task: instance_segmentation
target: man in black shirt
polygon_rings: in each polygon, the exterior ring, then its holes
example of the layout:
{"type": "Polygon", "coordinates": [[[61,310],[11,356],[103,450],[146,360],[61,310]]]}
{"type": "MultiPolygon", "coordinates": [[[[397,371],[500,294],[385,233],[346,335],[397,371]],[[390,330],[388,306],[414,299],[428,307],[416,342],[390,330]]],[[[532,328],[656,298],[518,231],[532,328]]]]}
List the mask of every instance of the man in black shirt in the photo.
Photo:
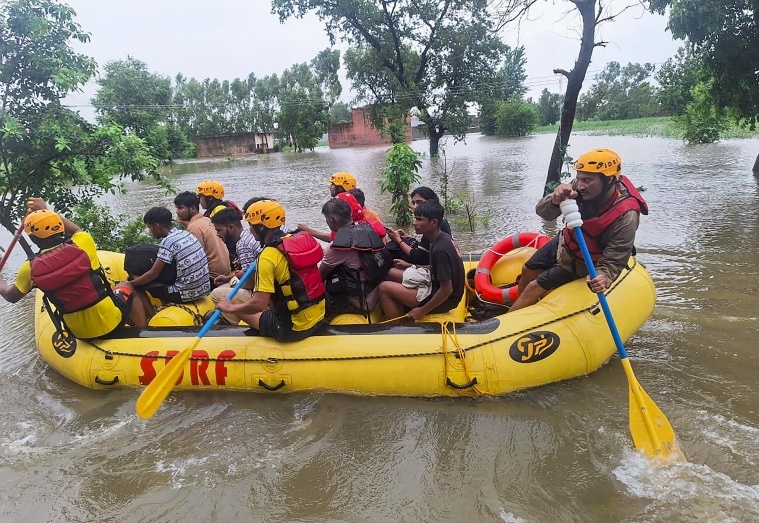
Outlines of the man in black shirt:
{"type": "Polygon", "coordinates": [[[405,316],[417,320],[430,313],[446,312],[457,307],[464,294],[464,281],[465,275],[463,263],[449,234],[442,232],[440,228],[444,215],[444,209],[438,201],[428,200],[418,205],[414,212],[415,216],[414,227],[417,234],[422,234],[430,243],[431,294],[419,302],[417,288],[409,288],[400,283],[389,281],[381,282],[379,290],[380,300],[386,319],[392,319],[403,315],[405,308],[412,308],[405,316]]]}

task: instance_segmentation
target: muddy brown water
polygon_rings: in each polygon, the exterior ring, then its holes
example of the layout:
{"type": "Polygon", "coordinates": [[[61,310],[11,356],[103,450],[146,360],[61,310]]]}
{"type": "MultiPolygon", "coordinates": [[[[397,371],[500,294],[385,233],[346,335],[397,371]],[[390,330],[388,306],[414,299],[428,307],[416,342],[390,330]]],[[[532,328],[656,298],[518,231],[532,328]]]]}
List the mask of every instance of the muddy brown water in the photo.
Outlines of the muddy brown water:
{"type": "MultiPolygon", "coordinates": [[[[751,172],[759,140],[738,140],[697,147],[658,138],[574,136],[570,152],[576,155],[591,147],[610,147],[622,155],[625,172],[641,187],[652,210],[638,231],[639,260],[647,266],[657,284],[658,300],[654,315],[626,345],[638,380],[669,419],[689,457],[689,462],[665,467],[653,465],[633,450],[629,433],[627,383],[617,357],[592,375],[503,397],[474,400],[359,397],[320,393],[267,396],[235,393],[174,393],[150,421],[141,421],[133,412],[138,390],[90,391],[68,381],[46,365],[35,351],[30,297],[14,307],[0,302],[1,357],[0,362],[0,521],[79,521],[174,522],[178,521],[525,522],[755,521],[759,519],[759,389],[756,385],[759,302],[759,183],[751,172]]],[[[445,145],[454,192],[467,190],[479,215],[492,214],[489,225],[472,233],[454,219],[454,232],[463,250],[480,250],[519,230],[557,231],[557,224],[543,222],[534,213],[553,136],[503,141],[472,135],[465,144],[445,145]]],[[[205,178],[220,179],[238,204],[257,194],[275,197],[285,205],[289,222],[323,226],[319,210],[327,195],[327,176],[338,169],[355,173],[371,207],[388,216],[389,203],[376,188],[384,160],[384,148],[287,153],[231,162],[223,161],[177,165],[168,172],[180,189],[192,189],[205,178]]],[[[151,184],[128,184],[128,194],[107,201],[116,211],[139,215],[152,205],[172,202],[151,184]]],[[[441,181],[426,157],[422,172],[424,182],[437,190],[441,181]]],[[[22,260],[19,249],[2,275],[9,280],[22,260]]],[[[427,142],[414,142],[415,149],[426,151],[427,142]]]]}

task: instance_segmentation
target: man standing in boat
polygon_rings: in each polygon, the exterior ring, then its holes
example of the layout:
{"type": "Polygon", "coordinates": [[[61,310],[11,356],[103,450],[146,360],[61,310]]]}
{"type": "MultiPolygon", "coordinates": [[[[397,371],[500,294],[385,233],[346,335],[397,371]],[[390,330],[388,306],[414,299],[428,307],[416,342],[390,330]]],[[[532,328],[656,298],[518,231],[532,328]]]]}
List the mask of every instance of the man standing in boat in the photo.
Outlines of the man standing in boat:
{"type": "Polygon", "coordinates": [[[576,279],[587,277],[588,286],[595,293],[605,292],[607,288],[618,276],[634,252],[634,242],[640,214],[648,214],[647,204],[630,180],[622,174],[622,159],[610,149],[594,149],[580,156],[574,165],[577,177],[571,183],[559,184],[553,192],[540,200],[536,207],[537,214],[545,220],[554,220],[561,216],[560,203],[567,199],[576,199],[583,219],[582,231],[597,271],[597,278],[590,279],[574,232],[567,226],[554,238],[540,249],[524,264],[519,282],[519,296],[511,307],[510,312],[535,304],[551,290],[576,279]]]}
{"type": "Polygon", "coordinates": [[[286,233],[281,229],[285,222],[285,211],[279,203],[273,200],[263,200],[254,203],[246,210],[246,218],[253,236],[265,246],[258,258],[252,299],[242,304],[233,303],[225,297],[216,306],[223,312],[238,316],[262,335],[283,342],[299,341],[313,334],[322,324],[325,314],[325,288],[317,266],[323,255],[322,249],[313,237],[306,232],[286,233]]]}
{"type": "Polygon", "coordinates": [[[6,283],[0,274],[0,294],[7,302],[16,303],[36,286],[44,292],[46,301],[55,305],[55,313],[48,305],[48,310],[60,330],[65,329],[77,338],[86,339],[101,337],[124,325],[129,311],[129,292],[118,286],[113,293],[98,259],[95,242],[89,233],[82,231],[76,224],[48,209],[46,203],[40,198],[30,198],[29,203],[30,214],[24,219],[24,229],[29,237],[40,249],[39,255],[21,265],[13,285],[6,283]]]}

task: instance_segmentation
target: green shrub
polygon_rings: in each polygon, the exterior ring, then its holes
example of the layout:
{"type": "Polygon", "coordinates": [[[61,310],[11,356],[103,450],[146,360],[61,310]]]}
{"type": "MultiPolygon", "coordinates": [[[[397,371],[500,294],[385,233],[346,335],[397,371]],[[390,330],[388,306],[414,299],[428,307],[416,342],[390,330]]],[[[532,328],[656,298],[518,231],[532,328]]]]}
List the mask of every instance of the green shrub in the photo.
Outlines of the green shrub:
{"type": "Polygon", "coordinates": [[[496,113],[497,129],[496,134],[500,137],[507,137],[526,136],[534,130],[537,124],[538,116],[536,109],[530,104],[522,100],[514,100],[500,103],[496,113]]]}
{"type": "Polygon", "coordinates": [[[397,224],[403,226],[410,224],[412,220],[412,215],[409,200],[409,194],[411,185],[420,181],[418,171],[421,166],[418,153],[405,143],[396,143],[388,150],[388,154],[383,172],[383,178],[380,182],[380,189],[382,193],[389,193],[391,197],[391,211],[397,224]]]}
{"type": "Polygon", "coordinates": [[[146,233],[146,228],[141,217],[130,219],[125,215],[112,216],[109,207],[96,204],[89,206],[80,205],[73,208],[70,214],[69,219],[81,228],[91,234],[97,245],[98,249],[123,253],[128,246],[140,243],[155,243],[157,239],[146,233]]]}

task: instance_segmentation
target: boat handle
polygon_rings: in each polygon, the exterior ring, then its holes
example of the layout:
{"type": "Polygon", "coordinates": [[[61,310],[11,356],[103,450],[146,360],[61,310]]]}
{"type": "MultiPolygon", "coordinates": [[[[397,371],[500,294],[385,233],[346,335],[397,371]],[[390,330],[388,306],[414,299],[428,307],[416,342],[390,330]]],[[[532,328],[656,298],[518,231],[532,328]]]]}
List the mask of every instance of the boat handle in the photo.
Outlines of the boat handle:
{"type": "Polygon", "coordinates": [[[103,385],[113,385],[119,382],[119,378],[118,376],[114,376],[113,380],[107,381],[100,378],[96,374],[95,381],[97,383],[103,385]]]}
{"type": "Polygon", "coordinates": [[[461,385],[459,385],[453,382],[450,378],[451,377],[447,377],[446,381],[448,385],[456,389],[466,389],[471,387],[477,384],[477,377],[475,376],[471,381],[465,384],[461,385]]]}
{"type": "Polygon", "coordinates": [[[282,379],[280,383],[274,386],[269,385],[261,379],[258,380],[258,385],[264,388],[269,391],[276,391],[285,386],[286,384],[284,379],[282,379]]]}

